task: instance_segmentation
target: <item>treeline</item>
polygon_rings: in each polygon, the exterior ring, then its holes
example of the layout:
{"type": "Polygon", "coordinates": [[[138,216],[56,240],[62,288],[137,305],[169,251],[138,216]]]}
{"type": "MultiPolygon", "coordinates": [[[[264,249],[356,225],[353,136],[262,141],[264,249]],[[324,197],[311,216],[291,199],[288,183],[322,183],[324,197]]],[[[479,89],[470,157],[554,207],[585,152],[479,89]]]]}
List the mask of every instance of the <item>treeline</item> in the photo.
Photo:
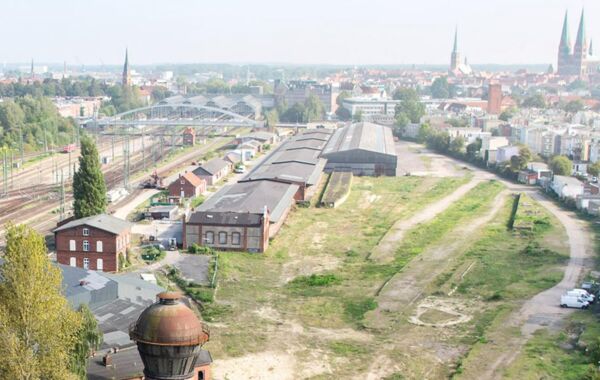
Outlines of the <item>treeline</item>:
{"type": "Polygon", "coordinates": [[[212,78],[204,82],[197,82],[189,83],[183,78],[178,78],[178,84],[180,87],[185,86],[187,95],[199,95],[240,94],[251,94],[251,86],[262,86],[265,94],[273,94],[273,86],[267,82],[254,80],[255,81],[250,81],[248,85],[240,84],[231,85],[222,79],[218,78],[212,78]]]}
{"type": "Polygon", "coordinates": [[[0,147],[8,147],[20,150],[22,137],[24,151],[37,151],[45,147],[59,146],[73,142],[75,137],[75,122],[71,119],[61,117],[53,103],[47,97],[34,97],[29,95],[12,99],[7,99],[0,103],[0,147]]]}
{"type": "Polygon", "coordinates": [[[109,96],[110,90],[113,86],[89,77],[74,79],[64,79],[60,80],[47,78],[40,82],[35,82],[30,84],[18,82],[12,83],[0,83],[0,97],[21,97],[29,95],[35,97],[47,96],[48,97],[86,97],[109,96]]]}

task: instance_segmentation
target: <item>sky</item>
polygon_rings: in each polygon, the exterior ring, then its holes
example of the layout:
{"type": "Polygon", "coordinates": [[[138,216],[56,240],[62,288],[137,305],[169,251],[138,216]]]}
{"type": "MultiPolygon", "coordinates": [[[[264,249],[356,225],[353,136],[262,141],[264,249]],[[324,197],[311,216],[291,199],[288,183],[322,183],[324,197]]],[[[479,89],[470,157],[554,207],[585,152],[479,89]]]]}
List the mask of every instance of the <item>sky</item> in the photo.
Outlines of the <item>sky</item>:
{"type": "Polygon", "coordinates": [[[585,6],[588,37],[598,37],[596,45],[600,50],[600,0],[270,0],[1,0],[2,20],[0,24],[0,62],[15,63],[32,61],[76,65],[122,64],[125,47],[129,48],[130,64],[187,63],[282,63],[305,64],[446,64],[449,60],[455,25],[459,28],[459,49],[470,63],[527,64],[546,64],[555,63],[564,12],[569,9],[571,37],[574,41],[581,10],[585,6]]]}

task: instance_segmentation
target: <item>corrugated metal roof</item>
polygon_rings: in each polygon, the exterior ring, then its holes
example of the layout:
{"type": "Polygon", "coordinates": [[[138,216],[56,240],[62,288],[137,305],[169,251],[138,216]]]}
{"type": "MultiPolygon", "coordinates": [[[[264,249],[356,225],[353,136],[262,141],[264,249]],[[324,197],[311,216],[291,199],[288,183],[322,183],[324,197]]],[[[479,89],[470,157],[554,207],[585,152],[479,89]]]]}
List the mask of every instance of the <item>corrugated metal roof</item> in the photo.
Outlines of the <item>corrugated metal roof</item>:
{"type": "Polygon", "coordinates": [[[394,145],[392,132],[390,128],[381,125],[365,122],[360,123],[355,123],[337,130],[331,138],[328,144],[323,150],[322,156],[325,157],[329,154],[339,152],[360,149],[385,154],[396,155],[394,145]]]}

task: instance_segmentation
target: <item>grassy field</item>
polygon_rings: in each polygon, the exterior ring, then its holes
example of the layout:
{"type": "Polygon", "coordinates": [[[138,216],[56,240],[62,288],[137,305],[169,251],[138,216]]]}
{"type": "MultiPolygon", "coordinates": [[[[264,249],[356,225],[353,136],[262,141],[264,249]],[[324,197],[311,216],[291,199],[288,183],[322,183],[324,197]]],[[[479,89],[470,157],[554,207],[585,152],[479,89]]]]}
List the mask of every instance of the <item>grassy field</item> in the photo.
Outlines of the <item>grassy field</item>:
{"type": "MultiPolygon", "coordinates": [[[[397,273],[401,275],[407,264],[438,244],[465,238],[453,232],[487,210],[504,187],[495,182],[483,182],[433,220],[407,232],[392,264],[382,265],[368,260],[369,254],[396,220],[411,216],[430,203],[449,194],[470,178],[441,179],[420,177],[380,178],[354,178],[349,198],[337,209],[298,208],[292,212],[286,223],[265,254],[225,253],[220,254],[220,281],[213,302],[203,312],[211,321],[211,340],[206,347],[215,358],[229,358],[266,352],[292,356],[299,367],[310,369],[308,379],[324,379],[376,372],[383,378],[424,378],[447,377],[472,345],[483,340],[487,330],[510,301],[530,294],[554,281],[553,269],[563,258],[557,254],[548,255],[547,247],[543,242],[545,234],[562,233],[551,225],[534,237],[515,236],[518,243],[510,243],[514,236],[506,227],[511,208],[509,201],[491,224],[482,230],[470,232],[467,250],[458,252],[447,271],[433,280],[432,286],[424,290],[422,297],[436,296],[455,303],[463,303],[472,318],[466,323],[446,328],[426,328],[409,323],[405,317],[395,319],[387,330],[365,329],[364,315],[378,307],[377,294],[384,282],[397,273]],[[503,271],[511,261],[522,266],[521,276],[532,275],[535,281],[524,278],[505,277],[503,271]],[[501,295],[495,296],[485,284],[485,279],[498,286],[501,295]],[[465,266],[477,261],[468,274],[463,276],[465,266]],[[532,240],[540,244],[523,253],[532,240]],[[493,259],[494,255],[501,259],[497,264],[493,259]],[[451,297],[446,294],[457,288],[451,297]]],[[[446,313],[433,309],[423,317],[434,321],[446,318],[446,313]]]]}

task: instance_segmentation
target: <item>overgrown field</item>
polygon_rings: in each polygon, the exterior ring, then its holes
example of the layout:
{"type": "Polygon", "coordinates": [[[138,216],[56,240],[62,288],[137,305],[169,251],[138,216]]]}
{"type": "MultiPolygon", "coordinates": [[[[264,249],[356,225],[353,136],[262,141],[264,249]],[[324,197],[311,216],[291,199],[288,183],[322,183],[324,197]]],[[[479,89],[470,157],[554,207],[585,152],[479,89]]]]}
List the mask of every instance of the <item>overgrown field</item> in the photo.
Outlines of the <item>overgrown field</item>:
{"type": "MultiPolygon", "coordinates": [[[[481,183],[433,220],[408,231],[397,250],[395,260],[389,264],[377,264],[366,258],[396,220],[410,217],[427,205],[451,193],[470,178],[372,178],[354,177],[349,198],[337,209],[299,208],[291,213],[286,224],[265,254],[224,253],[220,255],[220,280],[214,301],[207,309],[213,322],[211,340],[207,347],[215,359],[265,353],[265,357],[291,358],[298,378],[325,379],[377,372],[382,378],[433,378],[449,376],[458,362],[476,342],[484,338],[486,330],[500,311],[513,300],[531,296],[539,290],[552,285],[559,278],[557,268],[565,258],[544,244],[544,235],[563,233],[550,217],[548,225],[529,236],[517,235],[506,229],[512,202],[506,202],[500,213],[483,230],[456,235],[457,228],[467,226],[474,218],[487,212],[504,186],[492,181],[481,183]],[[460,310],[470,315],[467,322],[449,327],[429,328],[409,323],[406,317],[398,317],[385,329],[371,329],[365,327],[365,314],[378,308],[377,296],[383,284],[395,275],[401,276],[407,265],[440,244],[465,240],[447,270],[435,277],[407,313],[411,315],[421,300],[431,296],[466,306],[460,310]],[[465,266],[473,264],[470,271],[464,275],[465,266]]],[[[422,317],[442,321],[448,313],[434,309],[422,317]]]]}

